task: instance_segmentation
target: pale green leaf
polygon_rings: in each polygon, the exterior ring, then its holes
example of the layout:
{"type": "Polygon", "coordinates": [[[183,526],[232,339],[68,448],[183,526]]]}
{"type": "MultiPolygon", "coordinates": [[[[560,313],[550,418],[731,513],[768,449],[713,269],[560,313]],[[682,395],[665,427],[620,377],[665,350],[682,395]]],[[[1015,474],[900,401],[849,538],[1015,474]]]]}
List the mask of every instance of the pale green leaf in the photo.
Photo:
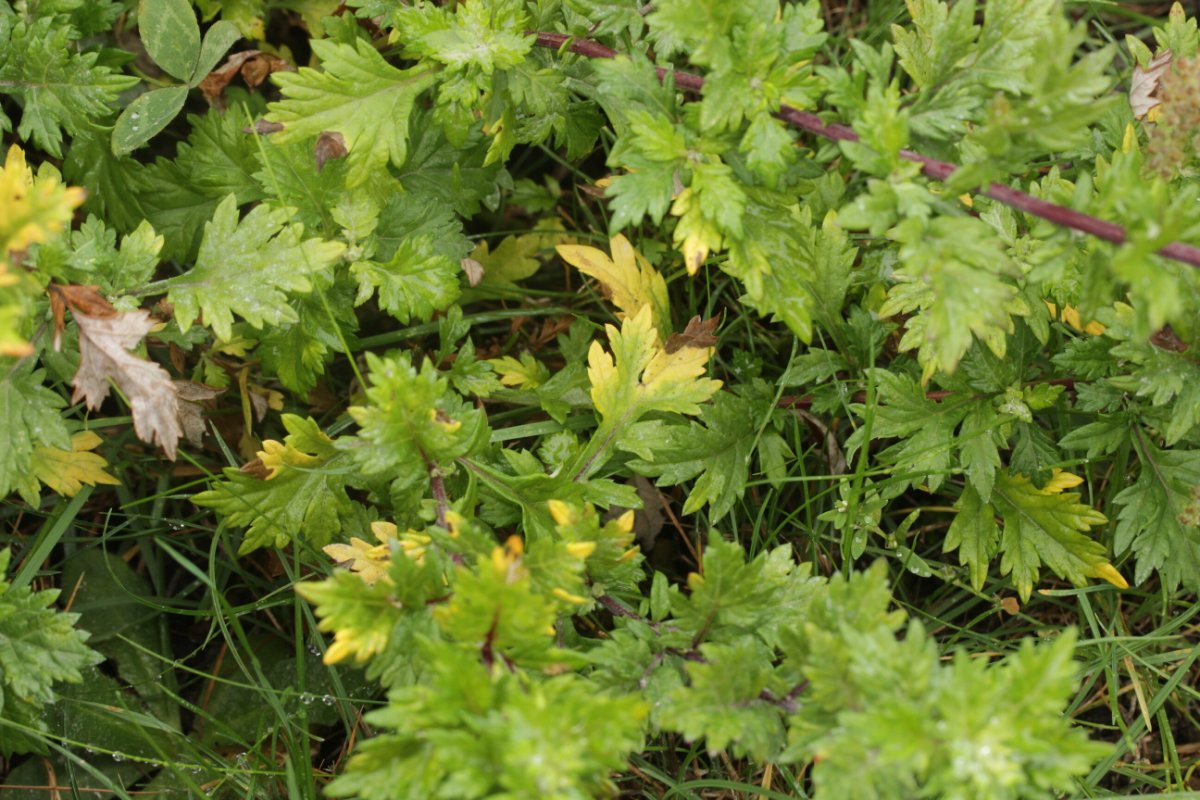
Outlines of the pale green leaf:
{"type": "Polygon", "coordinates": [[[287,292],[308,292],[313,288],[308,275],[327,269],[336,261],[346,247],[343,243],[303,238],[303,226],[288,224],[289,210],[257,206],[239,223],[236,198],[231,194],[221,202],[207,226],[195,266],[189,271],[168,281],[168,298],[175,306],[176,321],[185,332],[203,311],[206,322],[222,340],[231,338],[234,312],[259,329],[266,323],[279,324],[297,321],[296,311],[287,303],[287,292]]]}

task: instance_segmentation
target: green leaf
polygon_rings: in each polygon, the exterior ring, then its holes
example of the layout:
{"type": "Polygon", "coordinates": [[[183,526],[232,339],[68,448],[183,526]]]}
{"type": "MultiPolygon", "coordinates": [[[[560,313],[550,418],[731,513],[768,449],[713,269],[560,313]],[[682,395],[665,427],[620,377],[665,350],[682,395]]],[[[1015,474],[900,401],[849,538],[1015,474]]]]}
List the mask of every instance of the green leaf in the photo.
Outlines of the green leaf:
{"type": "Polygon", "coordinates": [[[917,349],[925,380],[938,370],[951,374],[976,337],[982,341],[999,357],[1004,357],[1008,335],[1015,331],[1012,316],[1028,314],[1030,310],[1013,285],[1001,277],[1011,266],[993,229],[973,217],[938,217],[927,221],[916,217],[905,220],[889,234],[901,243],[900,254],[902,265],[893,276],[902,282],[894,286],[879,313],[883,318],[898,313],[918,312],[907,321],[907,330],[900,344],[902,350],[917,349]]]}
{"type": "Polygon", "coordinates": [[[190,87],[196,87],[215,67],[231,46],[243,37],[236,25],[226,20],[219,20],[213,24],[205,31],[196,66],[188,82],[190,87]]]}
{"type": "Polygon", "coordinates": [[[68,451],[71,447],[70,435],[58,411],[67,404],[57,394],[42,385],[45,375],[44,370],[32,371],[33,361],[26,359],[23,365],[14,365],[7,359],[7,377],[0,382],[0,419],[6,420],[0,427],[0,494],[7,495],[14,490],[19,491],[27,502],[36,506],[38,500],[38,483],[30,478],[34,448],[40,445],[68,451]]]}
{"type": "MultiPolygon", "coordinates": [[[[1092,527],[1105,524],[1108,519],[1097,510],[1080,502],[1078,493],[1062,493],[1063,487],[1077,484],[1079,479],[1060,472],[1045,489],[1037,489],[1026,476],[997,474],[992,503],[1004,521],[1000,544],[1002,574],[1010,574],[1022,601],[1028,600],[1039,574],[1039,566],[1043,563],[1057,575],[1076,585],[1083,585],[1088,577],[1101,577],[1123,588],[1127,585],[1108,560],[1105,546],[1086,534],[1092,527]]],[[[989,513],[986,504],[979,513],[989,513]]]]}
{"type": "Polygon", "coordinates": [[[762,696],[784,696],[790,687],[780,685],[781,681],[772,674],[772,650],[752,639],[744,638],[731,645],[706,644],[699,649],[706,663],[689,663],[685,666],[690,685],[676,689],[666,700],[666,707],[660,714],[659,725],[680,732],[689,741],[696,742],[703,739],[709,752],[716,753],[731,745],[735,757],[748,756],[760,761],[770,761],[779,755],[785,742],[784,710],[762,696]]]}
{"type": "Polygon", "coordinates": [[[334,353],[343,352],[346,346],[355,347],[358,320],[353,311],[353,288],[339,283],[290,300],[297,316],[296,323],[271,326],[264,328],[254,352],[262,361],[267,374],[276,376],[285,387],[300,396],[306,396],[316,385],[334,353]]]}
{"type": "MultiPolygon", "coordinates": [[[[5,94],[13,96],[23,111],[17,133],[58,159],[62,156],[63,131],[75,137],[87,132],[92,124],[109,116],[119,94],[137,83],[137,78],[116,74],[110,67],[97,65],[98,53],[81,51],[72,39],[75,32],[70,26],[60,25],[54,16],[39,17],[30,22],[0,15],[0,86],[5,94]]],[[[0,130],[11,130],[11,123],[0,109],[0,130]]]]}
{"type": "Polygon", "coordinates": [[[190,0],[141,0],[138,9],[138,23],[142,42],[151,58],[170,75],[182,81],[191,80],[201,49],[200,30],[190,0]]]}
{"type": "Polygon", "coordinates": [[[892,29],[895,50],[900,64],[919,87],[931,86],[944,79],[953,72],[960,61],[967,55],[979,32],[979,28],[974,24],[975,8],[969,4],[956,3],[952,6],[938,0],[913,0],[909,7],[913,29],[907,29],[895,24],[892,29]]]}
{"type": "Polygon", "coordinates": [[[154,90],[143,94],[125,108],[114,125],[112,136],[112,151],[115,156],[126,155],[145,144],[174,119],[183,106],[189,89],[183,85],[154,90]]]}
{"type": "Polygon", "coordinates": [[[231,526],[249,528],[238,550],[241,555],[269,546],[284,547],[298,534],[312,545],[323,546],[333,539],[355,513],[356,504],[346,494],[346,485],[350,477],[338,462],[345,457],[313,420],[285,414],[281,420],[289,433],[283,443],[268,439],[258,457],[267,474],[265,479],[234,468],[224,468],[222,479],[191,499],[197,505],[217,509],[231,526]]]}
{"type": "Polygon", "coordinates": [[[687,156],[688,140],[669,118],[640,111],[634,111],[621,116],[627,120],[628,129],[618,139],[609,158],[610,166],[620,166],[625,172],[614,177],[606,193],[612,198],[609,228],[612,233],[639,223],[646,216],[659,223],[668,209],[675,191],[676,172],[687,156]]]}
{"type": "Polygon", "coordinates": [[[462,216],[473,216],[484,206],[494,209],[499,202],[501,190],[511,187],[511,178],[500,163],[486,163],[488,140],[480,131],[480,125],[476,124],[460,134],[462,141],[455,144],[450,143],[430,112],[416,109],[410,119],[408,156],[397,175],[404,189],[415,194],[436,198],[462,216]]]}
{"type": "Polygon", "coordinates": [[[381,732],[360,744],[352,758],[355,766],[329,785],[330,796],[385,800],[445,797],[542,797],[583,798],[611,796],[617,791],[609,775],[624,768],[628,754],[641,746],[648,705],[636,697],[598,692],[593,684],[568,673],[547,681],[527,681],[524,675],[489,671],[477,654],[429,644],[428,668],[423,685],[396,688],[386,706],[370,714],[367,720],[381,732]]]}
{"type": "Polygon", "coordinates": [[[196,258],[205,225],[212,219],[218,205],[228,194],[235,194],[239,205],[262,199],[265,194],[252,177],[259,167],[257,142],[240,131],[242,124],[235,113],[222,113],[214,109],[202,116],[188,116],[191,131],[187,141],[178,145],[176,158],[172,160],[161,157],[137,175],[133,187],[144,215],[166,239],[163,258],[192,263],[196,258]]]}
{"type": "Polygon", "coordinates": [[[1181,584],[1190,588],[1200,586],[1200,503],[1197,499],[1200,483],[1200,452],[1180,449],[1161,450],[1151,443],[1139,432],[1134,438],[1141,464],[1136,482],[1122,490],[1113,501],[1120,507],[1113,548],[1120,553],[1131,551],[1137,556],[1135,583],[1142,584],[1158,569],[1166,591],[1172,591],[1181,584]]]}
{"type": "Polygon", "coordinates": [[[1170,352],[1141,341],[1128,341],[1112,347],[1111,357],[1128,362],[1129,373],[1112,377],[1108,382],[1118,389],[1147,398],[1154,407],[1162,407],[1166,411],[1167,423],[1162,431],[1166,444],[1175,444],[1200,422],[1200,366],[1184,353],[1170,352]]]}
{"type": "Polygon", "coordinates": [[[447,468],[455,459],[472,453],[486,441],[488,429],[484,412],[466,403],[449,389],[448,382],[427,360],[416,370],[406,354],[383,358],[367,353],[371,384],[366,390],[367,404],[351,407],[348,412],[360,426],[359,435],[344,440],[342,446],[352,452],[356,461],[367,474],[386,474],[398,488],[410,488],[427,479],[431,471],[447,468]]]}
{"type": "Polygon", "coordinates": [[[100,216],[117,229],[125,232],[132,231],[148,218],[142,207],[139,195],[140,179],[146,167],[132,158],[113,156],[110,135],[93,132],[74,138],[63,164],[63,175],[71,184],[83,186],[89,192],[83,208],[100,216]]]}
{"type": "Polygon", "coordinates": [[[337,231],[339,226],[333,216],[346,194],[347,167],[343,159],[328,161],[321,170],[316,167],[311,141],[278,142],[275,137],[262,137],[261,167],[251,173],[253,182],[261,196],[269,197],[276,206],[294,208],[293,221],[304,224],[306,229],[331,238],[337,231]]]}
{"type": "Polygon", "coordinates": [[[957,440],[960,450],[960,459],[969,481],[983,502],[989,502],[997,470],[1001,465],[1001,458],[998,450],[996,435],[1002,420],[988,401],[976,401],[963,419],[957,440]]]}
{"type": "Polygon", "coordinates": [[[45,747],[39,740],[21,731],[2,726],[4,721],[13,721],[38,732],[49,731],[43,715],[45,707],[57,700],[54,683],[83,681],[83,669],[104,659],[86,645],[88,634],[74,627],[78,614],[59,612],[51,607],[59,594],[58,590],[31,591],[28,587],[14,588],[4,579],[11,557],[11,549],[0,550],[0,724],[5,731],[0,740],[0,754],[7,758],[17,753],[31,751],[46,753],[45,747]]]}
{"type": "Polygon", "coordinates": [[[195,266],[189,271],[168,281],[168,298],[175,306],[176,321],[185,332],[202,311],[206,322],[221,339],[231,339],[234,312],[259,329],[265,323],[278,324],[297,321],[297,313],[286,301],[285,291],[308,292],[313,287],[307,275],[328,269],[345,249],[345,244],[314,239],[303,240],[303,226],[286,224],[290,216],[287,210],[258,206],[239,222],[236,198],[230,194],[221,202],[207,226],[195,266]]]}
{"type": "Polygon", "coordinates": [[[1075,690],[1074,631],[1036,647],[1027,639],[1016,653],[997,663],[961,652],[945,663],[920,626],[913,624],[901,642],[886,628],[864,633],[853,629],[818,638],[804,667],[811,684],[805,698],[838,697],[851,701],[829,717],[818,717],[810,700],[793,720],[792,735],[804,757],[817,760],[813,772],[817,796],[885,798],[891,800],[920,796],[1009,800],[1051,792],[1066,792],[1105,750],[1104,744],[1091,742],[1062,710],[1075,690]]]}
{"type": "MultiPolygon", "coordinates": [[[[924,480],[933,491],[941,486],[950,470],[955,443],[955,430],[969,410],[953,398],[946,398],[939,402],[928,399],[916,380],[904,375],[878,369],[873,372],[877,385],[876,406],[872,409],[873,419],[870,431],[872,439],[897,438],[901,441],[875,456],[885,463],[896,465],[896,472],[917,474],[909,480],[924,480]]],[[[863,444],[866,427],[854,432],[847,441],[847,458],[851,457],[863,444]]],[[[852,410],[861,416],[869,412],[865,406],[853,403],[852,410]]]]}
{"type": "Polygon", "coordinates": [[[987,576],[990,562],[999,549],[1000,532],[996,522],[996,512],[991,504],[983,500],[974,488],[966,486],[955,505],[956,515],[949,528],[943,547],[943,553],[958,550],[959,563],[968,566],[972,587],[977,591],[981,590],[987,576]]]}
{"type": "Polygon", "coordinates": [[[836,314],[841,307],[857,251],[848,244],[846,234],[837,223],[835,214],[828,214],[817,228],[813,223],[809,206],[798,210],[778,192],[758,191],[750,193],[741,220],[742,235],[728,242],[730,259],[723,269],[745,283],[746,292],[742,300],[759,311],[783,322],[799,337],[806,342],[812,339],[814,310],[820,315],[836,314]]]}
{"type": "Polygon", "coordinates": [[[656,477],[659,486],[675,485],[699,476],[688,495],[682,510],[684,514],[694,513],[707,504],[711,506],[711,520],[715,523],[724,517],[743,494],[749,475],[751,457],[763,418],[771,409],[768,398],[739,397],[730,393],[720,392],[701,411],[699,421],[686,425],[672,425],[656,421],[641,423],[631,427],[617,446],[640,454],[640,458],[631,462],[629,467],[639,474],[656,477]]]}
{"type": "Polygon", "coordinates": [[[321,59],[324,71],[302,68],[298,73],[278,72],[271,77],[281,89],[284,100],[271,104],[268,119],[286,126],[274,136],[281,142],[306,139],[328,131],[342,134],[349,156],[351,185],[360,185],[389,162],[398,167],[404,164],[407,154],[408,120],[417,96],[432,84],[434,79],[430,69],[422,67],[399,70],[389,65],[369,43],[358,39],[353,45],[323,40],[312,40],[313,52],[321,59]]]}
{"type": "Polygon", "coordinates": [[[687,583],[690,594],[673,594],[672,609],[681,632],[693,637],[695,642],[728,640],[731,636],[753,635],[769,645],[776,645],[783,629],[788,628],[791,615],[801,613],[811,589],[810,565],[796,565],[789,546],[782,545],[770,551],[763,551],[747,562],[746,554],[738,544],[721,540],[714,533],[703,553],[702,572],[689,574],[687,583]]]}
{"type": "Polygon", "coordinates": [[[412,319],[428,320],[436,312],[449,306],[459,295],[460,262],[471,247],[462,234],[461,225],[448,207],[427,197],[412,194],[394,195],[380,213],[376,234],[380,248],[374,259],[354,262],[349,269],[360,287],[355,302],[360,305],[376,294],[380,307],[405,324],[412,319]]]}
{"type": "Polygon", "coordinates": [[[141,288],[149,281],[158,265],[160,252],[165,238],[157,234],[145,220],[131,233],[123,237],[118,249],[116,233],[90,214],[86,221],[67,238],[63,238],[38,246],[32,255],[39,271],[64,283],[99,285],[106,295],[116,295],[141,288]]]}

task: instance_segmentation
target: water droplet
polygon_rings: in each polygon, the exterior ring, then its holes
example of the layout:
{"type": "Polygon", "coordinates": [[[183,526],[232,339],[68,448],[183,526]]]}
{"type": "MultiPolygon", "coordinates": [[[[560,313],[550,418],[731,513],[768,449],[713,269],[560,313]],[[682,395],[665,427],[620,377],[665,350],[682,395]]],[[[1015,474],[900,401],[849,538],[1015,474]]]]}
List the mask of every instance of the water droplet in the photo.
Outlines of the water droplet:
{"type": "Polygon", "coordinates": [[[140,114],[136,112],[132,112],[130,116],[132,120],[137,120],[140,118],[140,114]]]}
{"type": "Polygon", "coordinates": [[[135,124],[131,126],[131,130],[134,132],[138,132],[139,130],[139,126],[135,124]]]}
{"type": "Polygon", "coordinates": [[[306,692],[305,692],[300,695],[300,700],[302,704],[307,705],[311,704],[314,700],[314,696],[306,692]]]}
{"type": "Polygon", "coordinates": [[[331,706],[335,703],[335,698],[331,695],[327,694],[322,697],[322,702],[327,706],[331,706]]]}
{"type": "Polygon", "coordinates": [[[124,761],[124,755],[120,753],[113,753],[112,755],[113,761],[120,762],[124,761]]]}
{"type": "Polygon", "coordinates": [[[315,656],[320,655],[320,650],[318,646],[314,645],[309,645],[308,650],[310,654],[315,656]]]}

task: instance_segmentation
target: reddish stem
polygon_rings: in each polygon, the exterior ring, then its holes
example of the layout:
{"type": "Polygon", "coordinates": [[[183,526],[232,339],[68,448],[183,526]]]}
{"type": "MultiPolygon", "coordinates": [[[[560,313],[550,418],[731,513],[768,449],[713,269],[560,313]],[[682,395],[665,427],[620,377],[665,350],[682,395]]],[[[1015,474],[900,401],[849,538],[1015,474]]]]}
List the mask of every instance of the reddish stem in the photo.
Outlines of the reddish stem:
{"type": "MultiPolygon", "coordinates": [[[[1049,202],[1003,184],[992,182],[983,192],[986,196],[1028,214],[1042,218],[1059,226],[1076,230],[1116,244],[1126,241],[1126,231],[1122,226],[1049,202]]],[[[834,141],[858,141],[860,136],[848,126],[823,122],[816,114],[783,105],[776,116],[793,126],[834,141]]],[[[553,33],[533,32],[539,47],[567,50],[589,58],[614,58],[618,52],[596,42],[553,33]]],[[[920,164],[924,173],[935,180],[945,181],[959,166],[929,157],[907,150],[901,150],[899,155],[906,160],[920,164]]],[[[1200,247],[1173,241],[1159,250],[1157,254],[1200,268],[1200,247]]],[[[673,77],[676,85],[690,91],[701,91],[705,79],[690,73],[675,71],[673,77]]],[[[655,70],[663,79],[669,71],[660,67],[655,70]]]]}

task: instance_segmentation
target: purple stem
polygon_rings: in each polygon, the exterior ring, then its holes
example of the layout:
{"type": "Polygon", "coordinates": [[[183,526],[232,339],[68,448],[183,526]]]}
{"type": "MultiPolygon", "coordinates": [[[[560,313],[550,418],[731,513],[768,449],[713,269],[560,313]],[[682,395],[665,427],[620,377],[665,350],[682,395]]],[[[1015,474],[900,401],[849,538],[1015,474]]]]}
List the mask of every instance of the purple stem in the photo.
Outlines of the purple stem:
{"type": "MultiPolygon", "coordinates": [[[[1119,245],[1126,240],[1126,231],[1122,226],[1049,202],[1008,186],[993,182],[988,185],[983,193],[995,200],[1028,214],[1039,217],[1057,225],[1079,231],[1119,245]]],[[[823,122],[816,114],[783,105],[775,116],[794,126],[834,141],[858,141],[860,136],[848,126],[823,122]]],[[[539,47],[559,49],[565,46],[567,50],[589,58],[615,58],[618,52],[596,42],[552,33],[532,32],[539,47]]],[[[920,164],[925,175],[944,182],[959,166],[935,159],[907,150],[900,150],[899,157],[920,164]]],[[[1200,248],[1181,242],[1173,242],[1159,249],[1158,254],[1200,268],[1200,248]]],[[[673,74],[675,85],[690,91],[700,91],[704,84],[704,78],[676,70],[673,74]]],[[[660,78],[664,78],[669,71],[660,67],[655,69],[660,78]]]]}

